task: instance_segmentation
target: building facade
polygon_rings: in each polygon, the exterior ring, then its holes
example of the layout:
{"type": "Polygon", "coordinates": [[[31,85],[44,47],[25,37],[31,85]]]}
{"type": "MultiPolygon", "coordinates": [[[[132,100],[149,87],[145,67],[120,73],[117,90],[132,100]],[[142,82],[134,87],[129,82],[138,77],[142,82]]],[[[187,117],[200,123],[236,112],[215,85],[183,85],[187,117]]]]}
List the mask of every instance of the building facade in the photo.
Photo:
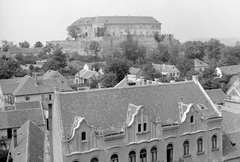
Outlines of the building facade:
{"type": "Polygon", "coordinates": [[[222,161],[222,118],[220,113],[201,86],[198,81],[187,81],[185,82],[128,87],[64,93],[56,91],[52,115],[52,161],[63,162],[144,162],[150,161],[153,162],[171,162],[180,161],[193,162],[222,161]]]}
{"type": "MultiPolygon", "coordinates": [[[[129,34],[143,36],[148,36],[152,35],[153,36],[155,32],[161,33],[161,23],[154,18],[153,17],[141,16],[98,16],[96,17],[84,17],[79,19],[73,23],[70,27],[72,26],[76,26],[80,28],[81,32],[80,37],[84,37],[82,38],[88,37],[92,38],[94,37],[111,36],[115,36],[119,37],[121,36],[125,36],[129,34]]],[[[69,27],[68,30],[70,29],[69,27]]]]}

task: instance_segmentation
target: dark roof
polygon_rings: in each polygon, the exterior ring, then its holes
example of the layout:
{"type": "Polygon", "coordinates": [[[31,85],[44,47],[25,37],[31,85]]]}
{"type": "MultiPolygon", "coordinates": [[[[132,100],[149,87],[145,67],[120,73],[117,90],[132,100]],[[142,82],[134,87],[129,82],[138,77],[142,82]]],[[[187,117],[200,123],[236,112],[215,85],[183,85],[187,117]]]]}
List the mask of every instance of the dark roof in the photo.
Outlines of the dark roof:
{"type": "Polygon", "coordinates": [[[35,79],[29,76],[24,76],[28,79],[24,82],[23,82],[14,90],[13,95],[17,96],[26,95],[40,94],[49,93],[53,93],[54,91],[54,87],[58,87],[59,89],[60,90],[69,91],[73,90],[71,88],[65,85],[54,79],[40,80],[38,81],[38,85],[35,84],[35,79]]]}
{"type": "Polygon", "coordinates": [[[79,19],[72,24],[72,26],[74,25],[78,26],[79,25],[90,25],[96,23],[113,24],[162,24],[154,18],[153,17],[143,16],[99,16],[97,17],[84,17],[79,19]]]}
{"type": "Polygon", "coordinates": [[[19,102],[15,103],[15,106],[16,110],[28,109],[41,108],[41,104],[40,101],[27,101],[25,102],[19,102]]]}
{"type": "Polygon", "coordinates": [[[159,64],[153,64],[155,63],[152,64],[155,69],[162,72],[179,72],[179,70],[173,65],[159,64]]]}
{"type": "Polygon", "coordinates": [[[240,78],[240,75],[233,75],[230,79],[228,83],[228,85],[231,85],[229,86],[233,85],[233,84],[236,80],[240,78]]]}
{"type": "Polygon", "coordinates": [[[210,66],[206,63],[198,59],[194,59],[194,67],[197,68],[205,67],[209,67],[210,66]]]}
{"type": "Polygon", "coordinates": [[[219,68],[222,72],[224,74],[228,75],[232,75],[239,74],[240,72],[240,65],[234,65],[232,66],[227,66],[219,67],[219,68]]]}
{"type": "Polygon", "coordinates": [[[28,79],[24,77],[20,78],[8,79],[4,79],[0,80],[0,87],[1,85],[3,95],[10,94],[12,94],[14,91],[18,86],[21,82],[24,82],[28,79]]]}
{"type": "Polygon", "coordinates": [[[230,109],[226,110],[227,109],[222,108],[222,116],[223,120],[222,125],[223,125],[222,130],[223,128],[223,133],[226,134],[234,132],[240,131],[239,122],[240,124],[240,111],[238,112],[233,110],[231,111],[230,109]]]}
{"type": "Polygon", "coordinates": [[[238,158],[240,158],[240,131],[236,131],[238,132],[228,133],[230,134],[224,134],[223,137],[223,144],[222,142],[223,148],[223,152],[224,160],[228,160],[238,158]]]}
{"type": "Polygon", "coordinates": [[[18,128],[22,126],[26,121],[30,120],[37,124],[38,125],[45,125],[44,119],[43,116],[43,111],[41,108],[38,108],[34,109],[27,109],[19,110],[1,111],[0,114],[0,129],[14,128],[18,128]]]}
{"type": "Polygon", "coordinates": [[[154,121],[159,117],[161,118],[162,124],[171,124],[179,121],[179,110],[178,106],[180,101],[186,104],[194,103],[195,104],[202,104],[208,107],[207,117],[218,116],[220,115],[218,111],[198,82],[190,81],[181,82],[142,86],[136,86],[120,88],[113,88],[103,89],[84,91],[64,93],[57,93],[56,96],[58,100],[60,109],[63,128],[63,132],[66,138],[71,134],[71,128],[76,116],[84,117],[87,122],[95,128],[103,132],[110,130],[120,131],[125,123],[129,104],[142,105],[149,111],[154,121]]]}
{"type": "Polygon", "coordinates": [[[21,126],[22,127],[17,130],[17,145],[14,149],[14,138],[12,138],[10,149],[11,155],[13,159],[14,162],[44,162],[44,149],[45,135],[44,131],[32,122],[33,121],[28,120],[26,123],[21,126]]]}
{"type": "Polygon", "coordinates": [[[214,89],[210,90],[206,90],[207,93],[210,98],[213,102],[214,103],[218,104],[219,103],[224,103],[224,100],[227,99],[227,95],[221,90],[223,89],[214,89]]]}

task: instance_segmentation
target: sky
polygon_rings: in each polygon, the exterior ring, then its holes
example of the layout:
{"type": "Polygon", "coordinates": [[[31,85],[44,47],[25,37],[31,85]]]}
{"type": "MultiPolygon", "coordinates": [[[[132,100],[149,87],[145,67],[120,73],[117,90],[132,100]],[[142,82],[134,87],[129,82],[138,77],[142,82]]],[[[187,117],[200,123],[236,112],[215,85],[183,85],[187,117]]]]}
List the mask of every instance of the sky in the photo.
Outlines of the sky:
{"type": "Polygon", "coordinates": [[[107,16],[151,16],[153,17],[162,23],[162,34],[173,34],[175,38],[180,40],[181,43],[194,38],[217,38],[240,37],[240,0],[0,0],[0,40],[4,40],[13,41],[14,45],[26,40],[33,46],[35,42],[40,41],[44,44],[48,41],[55,40],[65,40],[67,37],[67,27],[71,25],[73,22],[82,17],[107,16]]]}

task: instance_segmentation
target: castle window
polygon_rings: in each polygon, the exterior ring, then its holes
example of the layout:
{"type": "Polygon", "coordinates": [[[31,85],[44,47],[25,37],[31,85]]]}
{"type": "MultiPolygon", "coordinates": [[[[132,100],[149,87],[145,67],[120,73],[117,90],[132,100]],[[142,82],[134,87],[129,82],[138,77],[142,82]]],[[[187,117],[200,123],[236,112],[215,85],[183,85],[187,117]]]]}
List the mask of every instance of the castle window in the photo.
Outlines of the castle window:
{"type": "Polygon", "coordinates": [[[92,158],[90,162],[99,162],[98,159],[99,158],[93,158],[93,160],[92,158]]]}
{"type": "Polygon", "coordinates": [[[147,131],[147,123],[144,123],[143,127],[143,131],[147,131]]]}
{"type": "Polygon", "coordinates": [[[183,145],[184,149],[184,155],[189,155],[189,141],[184,141],[183,145]]]}
{"type": "Polygon", "coordinates": [[[84,141],[86,140],[86,132],[82,132],[81,136],[81,140],[84,141]]]}
{"type": "Polygon", "coordinates": [[[212,138],[212,149],[217,149],[217,135],[213,135],[212,138]]]}
{"type": "Polygon", "coordinates": [[[157,148],[156,147],[152,147],[151,149],[152,161],[157,161],[157,148]]]}
{"type": "Polygon", "coordinates": [[[203,142],[202,138],[198,138],[197,143],[198,148],[198,152],[202,152],[203,150],[203,142]]]}
{"type": "Polygon", "coordinates": [[[113,154],[111,157],[111,162],[118,162],[118,155],[117,154],[113,154]]]}
{"type": "Polygon", "coordinates": [[[143,162],[147,162],[147,153],[146,149],[142,149],[140,152],[140,161],[143,162]]]}
{"type": "Polygon", "coordinates": [[[190,118],[190,123],[193,124],[194,124],[194,118],[193,114],[190,118]]]}
{"type": "Polygon", "coordinates": [[[129,162],[136,162],[136,155],[135,151],[131,151],[129,154],[129,162]]]}
{"type": "Polygon", "coordinates": [[[141,123],[139,123],[138,126],[138,132],[141,132],[141,123]]]}

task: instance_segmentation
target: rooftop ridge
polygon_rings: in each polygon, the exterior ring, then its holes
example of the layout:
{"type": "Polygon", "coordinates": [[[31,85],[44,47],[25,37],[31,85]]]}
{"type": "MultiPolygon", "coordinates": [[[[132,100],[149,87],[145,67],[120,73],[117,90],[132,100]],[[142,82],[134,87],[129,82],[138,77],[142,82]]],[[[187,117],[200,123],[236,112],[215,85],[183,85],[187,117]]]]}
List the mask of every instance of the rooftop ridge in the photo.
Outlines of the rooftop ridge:
{"type": "Polygon", "coordinates": [[[153,86],[168,86],[181,84],[194,83],[196,83],[192,80],[188,81],[177,82],[169,83],[165,83],[157,84],[141,85],[130,86],[124,87],[116,87],[116,88],[114,87],[108,88],[94,89],[79,91],[63,92],[59,92],[59,91],[56,93],[63,94],[69,94],[82,93],[97,92],[106,91],[110,91],[118,89],[130,89],[143,88],[153,86]]]}

